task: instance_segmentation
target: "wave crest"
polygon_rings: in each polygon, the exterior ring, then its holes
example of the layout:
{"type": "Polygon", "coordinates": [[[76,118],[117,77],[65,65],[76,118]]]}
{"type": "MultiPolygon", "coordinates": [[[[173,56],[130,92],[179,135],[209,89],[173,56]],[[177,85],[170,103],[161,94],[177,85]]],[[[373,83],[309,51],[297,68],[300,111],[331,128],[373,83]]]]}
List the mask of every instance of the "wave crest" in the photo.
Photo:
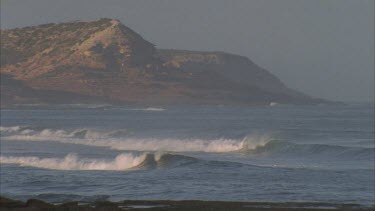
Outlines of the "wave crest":
{"type": "Polygon", "coordinates": [[[22,166],[28,166],[47,169],[60,170],[92,170],[115,171],[142,169],[165,168],[170,168],[190,164],[198,162],[198,159],[187,156],[167,153],[159,154],[144,153],[140,155],[134,155],[130,153],[123,153],[116,156],[113,160],[91,159],[80,158],[75,154],[69,154],[62,158],[40,158],[31,156],[27,157],[0,156],[0,164],[16,164],[22,166]]]}
{"type": "Polygon", "coordinates": [[[117,150],[150,151],[158,151],[181,152],[193,151],[208,152],[230,152],[254,149],[258,146],[262,146],[270,140],[268,136],[247,136],[242,139],[233,139],[221,138],[208,140],[200,139],[172,139],[168,138],[164,139],[150,138],[137,138],[127,137],[129,133],[125,130],[101,131],[89,129],[79,129],[71,131],[46,129],[40,130],[24,129],[26,128],[19,127],[12,129],[8,128],[2,128],[6,132],[5,136],[2,135],[4,140],[40,141],[51,141],[63,143],[87,145],[91,146],[106,147],[117,150]]]}
{"type": "Polygon", "coordinates": [[[111,170],[115,171],[124,170],[131,168],[140,164],[146,158],[145,154],[137,156],[129,153],[122,153],[113,160],[85,159],[81,159],[75,154],[69,154],[62,158],[50,158],[26,157],[14,157],[10,156],[8,157],[4,156],[0,156],[0,163],[9,164],[15,164],[23,166],[30,166],[40,168],[59,170],[111,170]]]}

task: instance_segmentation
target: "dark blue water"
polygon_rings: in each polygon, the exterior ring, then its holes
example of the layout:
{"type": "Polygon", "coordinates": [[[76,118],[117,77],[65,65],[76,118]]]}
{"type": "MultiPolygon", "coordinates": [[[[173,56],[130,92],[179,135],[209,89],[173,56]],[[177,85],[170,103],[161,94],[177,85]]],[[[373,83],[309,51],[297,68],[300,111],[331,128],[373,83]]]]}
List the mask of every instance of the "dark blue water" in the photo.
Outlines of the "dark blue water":
{"type": "Polygon", "coordinates": [[[374,106],[367,103],[341,106],[292,106],[242,107],[173,107],[153,108],[109,107],[85,108],[85,105],[62,106],[47,110],[1,110],[1,195],[22,199],[33,197],[53,202],[61,202],[70,200],[91,201],[99,199],[119,200],[126,199],[190,199],[213,200],[258,201],[294,201],[356,203],[373,206],[375,193],[374,106]]]}

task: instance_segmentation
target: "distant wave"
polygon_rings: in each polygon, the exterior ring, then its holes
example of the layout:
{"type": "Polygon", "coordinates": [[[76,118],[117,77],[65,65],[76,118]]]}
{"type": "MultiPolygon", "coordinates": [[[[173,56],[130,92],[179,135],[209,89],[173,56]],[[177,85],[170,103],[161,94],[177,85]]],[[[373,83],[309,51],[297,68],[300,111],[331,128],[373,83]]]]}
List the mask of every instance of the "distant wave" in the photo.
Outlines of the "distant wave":
{"type": "Polygon", "coordinates": [[[126,137],[128,132],[127,130],[100,131],[89,129],[79,129],[70,131],[64,130],[54,130],[50,129],[34,130],[27,127],[16,126],[14,127],[4,127],[0,128],[3,140],[41,141],[51,141],[63,143],[87,145],[91,146],[106,147],[117,150],[151,151],[187,152],[197,151],[204,152],[232,152],[244,149],[254,149],[258,146],[262,146],[268,142],[269,138],[265,136],[248,136],[242,139],[227,139],[223,138],[207,140],[201,139],[174,139],[138,138],[126,137]]]}
{"type": "Polygon", "coordinates": [[[56,139],[63,138],[91,139],[103,139],[108,138],[123,137],[129,134],[129,131],[125,129],[121,129],[106,131],[102,130],[86,129],[86,128],[71,130],[72,131],[59,129],[58,130],[52,129],[37,129],[32,127],[24,126],[13,126],[11,127],[0,127],[0,132],[1,136],[6,137],[18,137],[22,139],[20,140],[27,139],[33,139],[37,140],[38,139],[42,140],[45,138],[50,138],[55,137],[56,139]]]}
{"type": "Polygon", "coordinates": [[[271,155],[284,156],[298,156],[309,157],[313,156],[324,157],[332,157],[330,158],[338,157],[342,158],[345,157],[351,159],[362,159],[369,160],[374,159],[375,155],[375,148],[371,148],[353,147],[332,145],[316,144],[297,144],[289,142],[283,141],[272,140],[265,144],[266,145],[258,146],[253,149],[249,149],[243,150],[243,152],[253,154],[271,155]]]}
{"type": "Polygon", "coordinates": [[[166,111],[166,109],[165,108],[157,107],[153,107],[137,108],[121,107],[115,107],[115,106],[110,109],[120,110],[123,110],[128,111],[126,110],[133,111],[148,111],[159,112],[166,111]]]}
{"type": "Polygon", "coordinates": [[[24,157],[4,156],[0,156],[0,164],[16,164],[22,166],[28,166],[47,169],[60,170],[92,170],[115,171],[142,169],[163,168],[174,167],[194,163],[198,161],[198,159],[191,157],[166,153],[167,154],[154,154],[144,153],[140,155],[135,155],[131,153],[123,153],[116,156],[113,160],[97,159],[90,159],[80,158],[75,154],[69,154],[62,158],[40,158],[32,156],[24,157]]]}
{"type": "Polygon", "coordinates": [[[163,108],[149,107],[148,108],[142,109],[134,109],[137,110],[152,111],[165,111],[165,109],[163,108]]]}
{"type": "Polygon", "coordinates": [[[121,107],[114,107],[113,109],[123,110],[138,111],[150,111],[159,112],[167,110],[165,108],[157,107],[151,107],[141,108],[137,108],[121,107]]]}
{"type": "Polygon", "coordinates": [[[51,104],[44,103],[40,104],[15,104],[15,106],[22,108],[28,108],[26,107],[33,108],[39,108],[58,109],[102,109],[113,108],[114,106],[110,104],[51,104]]]}
{"type": "MultiPolygon", "coordinates": [[[[97,201],[104,201],[109,199],[111,195],[86,195],[70,194],[58,193],[46,192],[48,193],[35,194],[31,193],[19,194],[21,195],[17,194],[16,195],[12,194],[2,193],[2,195],[8,198],[12,198],[17,199],[22,201],[26,201],[29,199],[37,199],[49,202],[50,203],[61,203],[71,201],[77,201],[81,203],[89,203],[97,201]]],[[[48,189],[48,187],[45,188],[48,189]]]]}

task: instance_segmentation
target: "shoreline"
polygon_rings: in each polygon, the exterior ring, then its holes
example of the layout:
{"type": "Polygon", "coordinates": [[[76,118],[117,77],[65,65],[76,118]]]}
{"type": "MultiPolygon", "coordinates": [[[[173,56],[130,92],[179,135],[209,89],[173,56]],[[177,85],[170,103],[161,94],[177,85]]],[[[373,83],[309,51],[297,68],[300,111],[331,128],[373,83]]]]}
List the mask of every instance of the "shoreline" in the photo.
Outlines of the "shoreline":
{"type": "Polygon", "coordinates": [[[31,211],[32,210],[85,210],[89,211],[102,210],[135,210],[139,211],[148,210],[148,211],[163,210],[167,211],[171,210],[202,211],[210,210],[219,211],[241,211],[246,210],[250,211],[261,210],[273,211],[294,210],[303,210],[307,211],[311,210],[318,211],[341,210],[357,210],[366,211],[375,210],[375,204],[368,208],[362,205],[356,204],[313,202],[252,202],[230,201],[212,201],[190,200],[125,200],[117,202],[105,201],[97,201],[90,203],[81,203],[77,201],[66,202],[59,204],[54,204],[36,199],[30,199],[25,202],[0,196],[0,209],[5,211],[6,210],[31,211]]]}
{"type": "MultiPolygon", "coordinates": [[[[222,108],[220,107],[237,108],[257,108],[278,107],[282,107],[299,106],[304,107],[327,106],[347,106],[352,104],[342,102],[338,102],[315,104],[284,104],[278,103],[274,104],[272,103],[250,104],[193,104],[195,103],[189,104],[105,104],[107,103],[99,104],[51,104],[21,104],[1,105],[0,110],[83,110],[102,110],[124,108],[145,108],[143,109],[152,108],[161,108],[170,107],[174,108],[185,107],[215,107],[222,108]]],[[[371,104],[371,102],[362,102],[359,104],[371,104]]]]}

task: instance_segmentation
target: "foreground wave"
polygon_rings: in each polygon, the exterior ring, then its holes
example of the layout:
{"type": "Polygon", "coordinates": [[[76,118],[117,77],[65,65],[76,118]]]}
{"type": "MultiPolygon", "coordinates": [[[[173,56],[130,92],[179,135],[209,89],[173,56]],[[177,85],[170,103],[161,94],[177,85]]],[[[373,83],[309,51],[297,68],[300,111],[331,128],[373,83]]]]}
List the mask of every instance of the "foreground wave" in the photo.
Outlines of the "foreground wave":
{"type": "Polygon", "coordinates": [[[16,164],[22,166],[27,166],[47,169],[60,170],[93,170],[116,171],[143,169],[147,169],[169,167],[174,167],[194,163],[198,161],[198,159],[191,157],[166,153],[164,154],[154,154],[144,153],[140,155],[136,155],[129,153],[123,153],[118,155],[112,160],[79,158],[76,154],[69,154],[62,158],[40,158],[31,156],[23,157],[4,156],[0,156],[0,164],[16,164]]]}

